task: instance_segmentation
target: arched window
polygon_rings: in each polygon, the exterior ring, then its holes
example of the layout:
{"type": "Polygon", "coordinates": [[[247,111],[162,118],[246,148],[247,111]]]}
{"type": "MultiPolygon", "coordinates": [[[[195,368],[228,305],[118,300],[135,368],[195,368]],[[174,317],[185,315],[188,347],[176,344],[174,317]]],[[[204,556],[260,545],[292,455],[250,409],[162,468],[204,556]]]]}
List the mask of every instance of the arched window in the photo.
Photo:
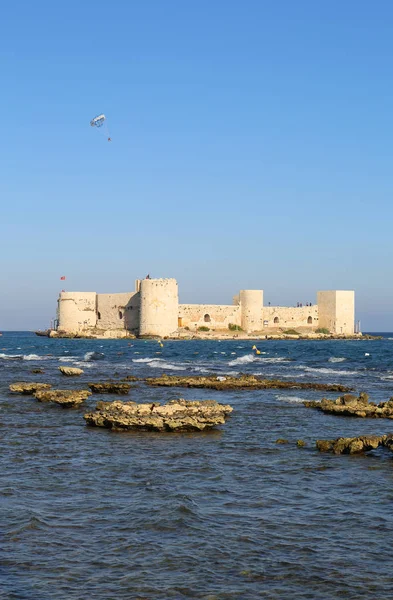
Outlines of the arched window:
{"type": "Polygon", "coordinates": [[[205,314],[204,317],[204,322],[210,322],[211,320],[211,318],[209,314],[205,314]]]}
{"type": "Polygon", "coordinates": [[[274,318],[274,323],[277,324],[279,323],[279,318],[277,317],[274,318]]]}
{"type": "Polygon", "coordinates": [[[119,319],[123,319],[123,315],[122,311],[119,310],[119,319]]]}
{"type": "Polygon", "coordinates": [[[97,316],[98,320],[102,319],[101,318],[101,313],[99,312],[98,311],[97,316]]]}
{"type": "Polygon", "coordinates": [[[307,320],[308,325],[309,324],[312,324],[313,321],[311,316],[309,316],[307,320]]]}

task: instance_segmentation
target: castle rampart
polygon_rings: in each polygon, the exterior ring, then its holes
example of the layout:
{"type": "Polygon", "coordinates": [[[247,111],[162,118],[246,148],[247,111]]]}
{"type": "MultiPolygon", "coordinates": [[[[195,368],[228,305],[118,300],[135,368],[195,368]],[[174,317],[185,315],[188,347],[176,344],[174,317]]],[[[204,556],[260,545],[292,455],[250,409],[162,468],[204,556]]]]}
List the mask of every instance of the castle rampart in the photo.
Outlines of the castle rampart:
{"type": "Polygon", "coordinates": [[[155,335],[161,337],[175,335],[179,329],[186,328],[195,331],[201,327],[213,330],[227,330],[236,326],[246,332],[260,334],[269,329],[285,330],[301,328],[311,332],[319,328],[324,328],[335,334],[353,335],[354,331],[354,291],[318,291],[318,304],[293,307],[263,306],[263,290],[242,290],[234,298],[234,305],[188,304],[178,304],[178,286],[175,279],[145,279],[136,281],[134,292],[129,292],[110,294],[97,294],[93,292],[61,292],[58,302],[58,331],[72,334],[97,330],[127,335],[127,332],[143,336],[155,335]]]}

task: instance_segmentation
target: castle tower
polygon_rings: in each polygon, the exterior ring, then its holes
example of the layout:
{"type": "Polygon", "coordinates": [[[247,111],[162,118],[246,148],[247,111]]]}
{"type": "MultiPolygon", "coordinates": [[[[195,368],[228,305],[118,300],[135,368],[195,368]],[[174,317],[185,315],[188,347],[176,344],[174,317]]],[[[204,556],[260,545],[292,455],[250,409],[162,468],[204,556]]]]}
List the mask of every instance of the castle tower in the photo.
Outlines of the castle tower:
{"type": "Polygon", "coordinates": [[[97,319],[96,312],[96,292],[61,292],[58,301],[58,330],[69,333],[76,333],[96,326],[97,319]]]}
{"type": "Polygon", "coordinates": [[[144,279],[140,281],[140,324],[139,333],[141,336],[146,335],[154,335],[162,337],[174,333],[178,327],[178,285],[175,279],[144,279]]]}
{"type": "Polygon", "coordinates": [[[246,332],[260,331],[262,328],[262,318],[263,296],[263,290],[241,290],[239,295],[241,311],[241,327],[246,332]]]}
{"type": "Polygon", "coordinates": [[[319,318],[319,327],[328,329],[331,333],[340,334],[354,334],[355,313],[354,298],[355,294],[354,291],[348,291],[335,290],[331,291],[318,291],[317,298],[319,318]]]}

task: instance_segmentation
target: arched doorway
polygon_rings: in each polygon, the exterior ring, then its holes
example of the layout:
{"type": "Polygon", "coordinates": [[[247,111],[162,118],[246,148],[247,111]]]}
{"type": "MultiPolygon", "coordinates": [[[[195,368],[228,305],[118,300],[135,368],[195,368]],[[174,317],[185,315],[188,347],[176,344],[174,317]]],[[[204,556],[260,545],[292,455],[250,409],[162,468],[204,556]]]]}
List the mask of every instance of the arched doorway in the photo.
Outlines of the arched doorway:
{"type": "Polygon", "coordinates": [[[211,322],[211,318],[209,314],[205,314],[204,317],[204,322],[211,322]]]}

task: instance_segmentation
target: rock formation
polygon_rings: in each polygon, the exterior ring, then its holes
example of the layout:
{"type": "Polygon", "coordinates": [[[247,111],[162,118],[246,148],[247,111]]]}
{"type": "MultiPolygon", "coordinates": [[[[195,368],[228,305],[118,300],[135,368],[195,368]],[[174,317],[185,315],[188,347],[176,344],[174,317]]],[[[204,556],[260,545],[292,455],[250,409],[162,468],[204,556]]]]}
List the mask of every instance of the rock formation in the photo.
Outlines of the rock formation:
{"type": "Polygon", "coordinates": [[[111,382],[92,383],[88,383],[89,387],[93,393],[104,394],[115,394],[124,395],[128,394],[131,387],[130,383],[119,382],[115,382],[109,381],[111,382]]]}
{"type": "Polygon", "coordinates": [[[171,401],[164,406],[157,403],[150,404],[124,403],[119,401],[111,402],[99,402],[95,412],[85,414],[84,418],[89,425],[105,427],[115,430],[134,429],[165,431],[200,431],[225,423],[225,420],[233,410],[231,406],[220,404],[213,400],[197,401],[189,401],[181,399],[171,401]]]}
{"type": "Polygon", "coordinates": [[[36,392],[40,390],[49,390],[52,386],[49,384],[33,382],[16,382],[9,386],[10,391],[21,394],[26,395],[32,395],[36,392]]]}
{"type": "Polygon", "coordinates": [[[376,404],[369,401],[368,394],[361,392],[358,397],[350,394],[346,394],[334,400],[330,400],[325,398],[320,402],[314,401],[305,401],[304,404],[306,407],[315,408],[329,414],[335,414],[343,416],[347,416],[379,418],[389,418],[393,419],[393,397],[387,401],[376,404]]]}
{"type": "Polygon", "coordinates": [[[378,448],[380,446],[386,447],[393,451],[393,434],[377,436],[372,435],[370,436],[362,436],[350,438],[338,438],[334,440],[317,440],[316,445],[317,449],[321,452],[330,452],[336,454],[353,454],[365,452],[378,448]]]}
{"type": "Polygon", "coordinates": [[[60,372],[64,375],[67,376],[78,376],[84,373],[83,369],[64,366],[59,366],[61,367],[58,367],[60,372]]]}
{"type": "Polygon", "coordinates": [[[41,402],[54,402],[64,407],[68,407],[72,408],[77,406],[84,402],[91,394],[91,392],[87,390],[50,390],[48,391],[45,390],[41,391],[37,391],[34,395],[37,400],[41,402]]]}
{"type": "Polygon", "coordinates": [[[218,390],[239,389],[312,389],[326,391],[348,392],[352,389],[338,384],[325,384],[313,382],[295,382],[266,379],[262,379],[252,375],[240,374],[239,377],[205,376],[181,376],[163,375],[160,377],[146,379],[146,383],[151,386],[181,387],[196,388],[206,388],[218,390]]]}

